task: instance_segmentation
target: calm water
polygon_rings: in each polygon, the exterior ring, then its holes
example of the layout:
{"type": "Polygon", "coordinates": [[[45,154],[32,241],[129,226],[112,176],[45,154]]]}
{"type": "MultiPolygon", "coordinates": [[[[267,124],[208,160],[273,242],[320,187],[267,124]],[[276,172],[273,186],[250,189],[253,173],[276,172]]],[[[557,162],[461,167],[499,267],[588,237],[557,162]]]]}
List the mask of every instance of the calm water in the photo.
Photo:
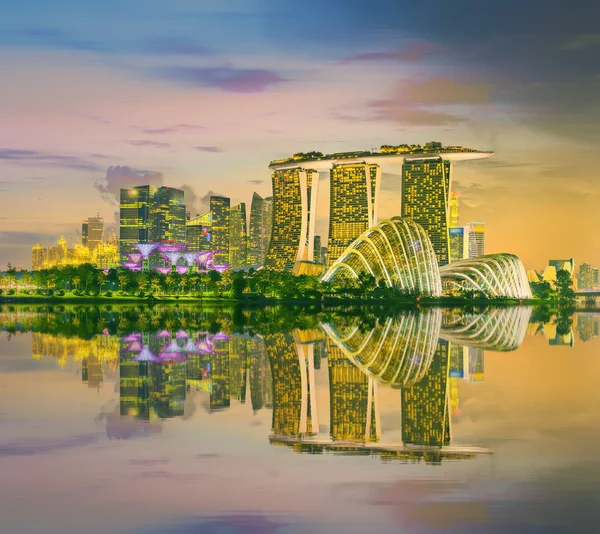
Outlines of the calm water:
{"type": "Polygon", "coordinates": [[[304,312],[288,308],[253,311],[183,307],[4,307],[0,307],[0,531],[8,533],[269,533],[594,532],[600,522],[600,463],[597,452],[600,430],[600,316],[590,313],[557,316],[529,308],[460,311],[429,309],[387,315],[382,309],[357,312],[304,312]]]}

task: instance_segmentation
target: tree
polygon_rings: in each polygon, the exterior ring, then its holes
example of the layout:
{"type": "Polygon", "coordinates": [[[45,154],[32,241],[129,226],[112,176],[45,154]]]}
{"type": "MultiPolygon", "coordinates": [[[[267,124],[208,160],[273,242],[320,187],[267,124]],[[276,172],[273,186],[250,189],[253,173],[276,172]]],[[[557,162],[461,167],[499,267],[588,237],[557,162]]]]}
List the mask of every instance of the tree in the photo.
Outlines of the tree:
{"type": "Polygon", "coordinates": [[[575,293],[572,287],[573,283],[570,274],[567,270],[562,269],[557,271],[555,284],[557,296],[559,300],[575,300],[575,293]]]}
{"type": "Polygon", "coordinates": [[[553,290],[552,287],[548,281],[544,281],[540,282],[533,282],[529,284],[531,288],[533,297],[537,299],[546,300],[552,298],[553,294],[553,290]]]}

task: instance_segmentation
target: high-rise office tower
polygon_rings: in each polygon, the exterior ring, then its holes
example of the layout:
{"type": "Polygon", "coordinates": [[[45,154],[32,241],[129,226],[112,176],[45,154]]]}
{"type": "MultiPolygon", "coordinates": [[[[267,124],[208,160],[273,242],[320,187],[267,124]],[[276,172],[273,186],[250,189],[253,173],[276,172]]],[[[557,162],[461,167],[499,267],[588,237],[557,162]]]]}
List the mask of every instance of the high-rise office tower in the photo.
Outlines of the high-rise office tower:
{"type": "Polygon", "coordinates": [[[35,244],[32,248],[32,270],[39,270],[43,269],[47,261],[47,252],[41,244],[35,244]]]}
{"type": "Polygon", "coordinates": [[[406,158],[402,167],[402,199],[401,216],[410,218],[423,227],[431,240],[439,265],[445,265],[449,263],[448,209],[450,182],[450,162],[438,157],[436,158],[406,158]]]}
{"type": "Polygon", "coordinates": [[[464,259],[468,257],[468,239],[467,237],[468,233],[466,227],[450,227],[448,231],[449,233],[450,262],[453,262],[464,259]]]}
{"type": "Polygon", "coordinates": [[[157,191],[156,187],[152,185],[146,185],[144,186],[139,186],[129,189],[121,189],[120,194],[120,253],[122,258],[127,254],[134,252],[133,244],[144,243],[152,241],[153,235],[153,220],[151,216],[154,203],[154,198],[157,191]]]}
{"type": "Polygon", "coordinates": [[[484,249],[484,222],[472,222],[467,225],[468,237],[468,258],[476,258],[485,254],[484,249]]]}
{"type": "Polygon", "coordinates": [[[320,264],[324,263],[323,258],[322,249],[321,238],[319,235],[315,235],[314,238],[314,252],[313,261],[320,264]]]}
{"type": "Polygon", "coordinates": [[[66,239],[62,236],[58,241],[57,245],[57,265],[66,265],[68,262],[68,249],[66,239]]]}
{"type": "Polygon", "coordinates": [[[103,242],[104,232],[104,222],[98,213],[97,217],[90,217],[82,223],[82,245],[87,246],[92,253],[96,249],[99,244],[103,242]]]}
{"type": "Polygon", "coordinates": [[[459,209],[459,192],[451,192],[449,200],[449,227],[453,227],[455,228],[460,226],[459,209]]]}
{"type": "Polygon", "coordinates": [[[314,225],[316,217],[316,206],[318,190],[319,176],[317,171],[299,168],[275,170],[272,176],[273,192],[273,223],[269,247],[264,267],[275,270],[291,272],[296,262],[304,260],[312,261],[314,253],[314,225]]]}
{"type": "Polygon", "coordinates": [[[352,242],[368,229],[377,223],[378,213],[378,201],[381,178],[381,169],[379,165],[363,163],[335,164],[330,172],[330,206],[329,237],[327,251],[327,266],[332,265],[352,242]]]}
{"type": "Polygon", "coordinates": [[[246,212],[246,206],[244,202],[230,208],[229,222],[230,232],[229,265],[234,268],[247,265],[248,257],[247,223],[246,212]]]}
{"type": "Polygon", "coordinates": [[[196,216],[186,222],[186,241],[190,250],[207,251],[211,250],[211,241],[212,237],[211,232],[212,223],[211,218],[211,214],[209,211],[208,213],[196,216]]]}
{"type": "Polygon", "coordinates": [[[184,201],[184,191],[169,187],[159,187],[154,196],[154,202],[151,210],[153,219],[153,228],[151,240],[156,242],[167,241],[186,242],[186,207],[184,201]]]}
{"type": "Polygon", "coordinates": [[[450,425],[448,376],[449,370],[449,343],[444,340],[439,340],[435,354],[426,376],[412,386],[403,387],[401,392],[402,432],[402,439],[405,444],[428,446],[441,446],[450,444],[450,425]]]}
{"type": "Polygon", "coordinates": [[[249,239],[249,265],[261,265],[265,263],[271,237],[273,217],[273,197],[263,198],[255,192],[252,199],[250,218],[249,239]]]}
{"type": "Polygon", "coordinates": [[[214,196],[210,198],[211,225],[212,241],[211,250],[219,252],[214,255],[215,264],[227,264],[229,261],[230,239],[230,199],[225,197],[214,196]]]}

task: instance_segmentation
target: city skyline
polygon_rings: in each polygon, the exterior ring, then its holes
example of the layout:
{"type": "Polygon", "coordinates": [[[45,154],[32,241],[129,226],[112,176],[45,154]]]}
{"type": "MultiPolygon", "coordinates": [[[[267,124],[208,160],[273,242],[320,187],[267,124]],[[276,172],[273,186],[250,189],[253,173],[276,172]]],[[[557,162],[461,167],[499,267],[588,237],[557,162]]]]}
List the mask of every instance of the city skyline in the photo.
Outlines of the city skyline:
{"type": "MultiPolygon", "coordinates": [[[[366,8],[365,2],[333,0],[324,6],[309,0],[301,6],[264,0],[243,4],[226,1],[221,8],[182,1],[170,6],[153,1],[144,6],[146,23],[138,25],[138,2],[120,6],[117,25],[108,9],[95,12],[90,6],[66,1],[50,10],[43,2],[32,0],[8,6],[1,22],[0,63],[6,75],[0,94],[2,124],[0,145],[0,264],[27,265],[32,244],[54,242],[63,234],[68,241],[87,216],[100,212],[108,228],[113,223],[118,189],[150,182],[189,191],[193,214],[207,211],[207,194],[232,195],[232,205],[250,201],[253,190],[265,198],[271,193],[265,162],[300,150],[343,151],[390,142],[425,142],[433,140],[495,150],[496,158],[463,166],[459,183],[464,219],[486,221],[486,247],[491,253],[510,249],[530,267],[541,267],[549,257],[576,257],[579,263],[600,264],[598,239],[593,231],[575,232],[575,227],[592,228],[596,196],[594,155],[598,129],[596,56],[598,43],[593,12],[554,1],[551,7],[503,2],[484,14],[465,5],[460,9],[437,0],[427,9],[420,5],[400,6],[381,0],[366,8]],[[305,26],[314,27],[314,39],[306,43],[305,26]],[[513,240],[525,230],[531,242],[513,240]],[[326,22],[333,17],[340,22],[334,29],[326,22]],[[315,22],[316,9],[324,15],[315,22]]],[[[398,198],[389,191],[399,173],[383,173],[380,218],[397,215],[398,198]]],[[[316,234],[324,235],[325,221],[316,221],[316,234]]]]}

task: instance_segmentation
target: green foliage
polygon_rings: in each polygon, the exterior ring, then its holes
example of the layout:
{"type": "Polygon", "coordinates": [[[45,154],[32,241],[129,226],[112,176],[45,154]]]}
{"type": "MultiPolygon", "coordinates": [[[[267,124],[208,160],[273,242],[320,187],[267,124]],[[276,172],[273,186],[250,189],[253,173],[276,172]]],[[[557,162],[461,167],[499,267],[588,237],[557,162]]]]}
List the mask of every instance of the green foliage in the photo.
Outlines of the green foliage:
{"type": "Polygon", "coordinates": [[[530,285],[533,297],[537,299],[546,300],[550,299],[554,297],[554,292],[552,287],[550,283],[546,281],[540,282],[534,282],[530,283],[530,285]]]}
{"type": "Polygon", "coordinates": [[[573,286],[573,282],[570,275],[568,271],[562,269],[557,271],[555,284],[557,296],[560,300],[575,300],[575,293],[572,287],[573,286]]]}

